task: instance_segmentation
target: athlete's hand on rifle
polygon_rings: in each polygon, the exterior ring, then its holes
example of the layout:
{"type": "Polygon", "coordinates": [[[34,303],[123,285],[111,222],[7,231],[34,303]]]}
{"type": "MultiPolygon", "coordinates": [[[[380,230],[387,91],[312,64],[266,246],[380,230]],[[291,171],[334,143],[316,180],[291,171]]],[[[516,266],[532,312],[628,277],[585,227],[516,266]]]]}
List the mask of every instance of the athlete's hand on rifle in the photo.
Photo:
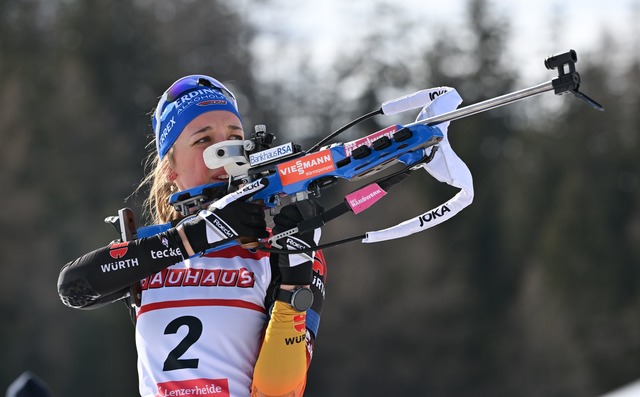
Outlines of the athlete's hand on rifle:
{"type": "MultiPolygon", "coordinates": [[[[277,263],[280,269],[282,277],[281,284],[294,285],[308,285],[312,283],[313,279],[313,252],[289,254],[275,253],[271,253],[271,261],[277,263]]],[[[283,207],[277,215],[273,218],[275,225],[272,232],[274,236],[298,226],[301,221],[308,219],[318,214],[322,213],[323,209],[318,203],[309,199],[305,199],[283,207]]],[[[277,240],[276,243],[284,248],[282,249],[295,250],[317,247],[322,229],[318,228],[304,233],[297,233],[277,240]]]]}
{"type": "Polygon", "coordinates": [[[262,205],[244,201],[258,190],[263,188],[269,183],[264,179],[246,186],[237,191],[222,198],[181,225],[188,241],[194,253],[202,252],[238,238],[248,238],[254,240],[268,238],[264,209],[262,205]]]}

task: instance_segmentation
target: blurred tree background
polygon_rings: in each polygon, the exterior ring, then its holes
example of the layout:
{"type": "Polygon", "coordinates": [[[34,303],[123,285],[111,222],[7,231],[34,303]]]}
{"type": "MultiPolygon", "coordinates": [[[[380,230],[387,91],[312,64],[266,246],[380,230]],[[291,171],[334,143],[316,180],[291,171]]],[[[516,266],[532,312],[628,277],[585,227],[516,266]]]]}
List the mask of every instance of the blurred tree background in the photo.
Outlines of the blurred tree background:
{"type": "MultiPolygon", "coordinates": [[[[133,328],[124,305],[117,304],[95,311],[76,311],[63,306],[56,293],[57,271],[68,261],[117,237],[101,220],[126,205],[139,212],[142,196],[130,196],[142,177],[150,130],[149,112],[164,89],[179,76],[202,72],[226,81],[239,96],[247,132],[256,123],[266,123],[282,142],[292,139],[306,147],[348,121],[379,106],[382,101],[428,87],[447,85],[457,88],[466,105],[525,87],[507,49],[512,25],[485,0],[467,0],[465,30],[432,27],[428,45],[416,45],[412,36],[421,23],[387,4],[370,3],[380,23],[354,50],[337,56],[329,74],[313,70],[305,53],[292,61],[286,77],[267,76],[272,64],[254,53],[270,23],[257,23],[250,10],[221,2],[118,0],[98,2],[71,0],[0,0],[0,150],[3,234],[0,261],[4,273],[0,290],[1,342],[0,390],[27,369],[43,378],[57,396],[136,396],[137,384],[133,328]]],[[[476,201],[450,222],[404,240],[368,245],[353,243],[328,250],[329,276],[326,305],[308,386],[307,396],[402,395],[547,396],[595,396],[640,378],[640,212],[639,107],[640,51],[622,53],[618,38],[606,35],[588,52],[578,52],[584,91],[607,107],[603,114],[568,96],[546,95],[454,122],[449,129],[452,145],[474,174],[476,201]]],[[[326,241],[388,226],[433,207],[456,193],[424,174],[414,175],[369,213],[337,221],[325,227],[326,241]]],[[[342,141],[369,133],[395,122],[381,117],[346,134],[342,141]]],[[[331,205],[353,186],[328,189],[321,199],[331,205]]],[[[273,58],[287,56],[285,45],[274,49],[273,58]]],[[[261,0],[254,6],[266,10],[272,2],[261,0]]]]}

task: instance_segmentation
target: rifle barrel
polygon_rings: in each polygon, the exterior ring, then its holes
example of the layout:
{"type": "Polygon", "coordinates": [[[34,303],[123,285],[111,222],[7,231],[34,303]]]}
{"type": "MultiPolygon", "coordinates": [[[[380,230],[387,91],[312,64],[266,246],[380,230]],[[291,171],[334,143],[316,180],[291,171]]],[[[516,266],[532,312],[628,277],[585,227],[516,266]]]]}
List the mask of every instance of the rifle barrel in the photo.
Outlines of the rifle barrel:
{"type": "Polygon", "coordinates": [[[430,126],[459,119],[493,109],[533,96],[549,91],[554,89],[551,80],[544,83],[517,91],[476,103],[468,106],[415,122],[410,124],[404,126],[409,127],[419,124],[430,126]]]}

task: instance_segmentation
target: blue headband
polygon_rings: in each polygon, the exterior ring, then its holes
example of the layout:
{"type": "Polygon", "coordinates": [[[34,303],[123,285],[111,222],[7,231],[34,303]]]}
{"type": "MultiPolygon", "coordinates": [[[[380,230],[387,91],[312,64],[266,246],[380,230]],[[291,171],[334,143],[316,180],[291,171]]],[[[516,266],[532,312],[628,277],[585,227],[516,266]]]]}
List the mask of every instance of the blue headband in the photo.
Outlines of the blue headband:
{"type": "Polygon", "coordinates": [[[157,106],[152,117],[152,124],[156,139],[156,147],[160,158],[164,157],[188,123],[200,115],[212,111],[228,111],[234,114],[241,120],[234,95],[221,83],[212,77],[201,75],[190,75],[178,80],[164,93],[157,106]]]}

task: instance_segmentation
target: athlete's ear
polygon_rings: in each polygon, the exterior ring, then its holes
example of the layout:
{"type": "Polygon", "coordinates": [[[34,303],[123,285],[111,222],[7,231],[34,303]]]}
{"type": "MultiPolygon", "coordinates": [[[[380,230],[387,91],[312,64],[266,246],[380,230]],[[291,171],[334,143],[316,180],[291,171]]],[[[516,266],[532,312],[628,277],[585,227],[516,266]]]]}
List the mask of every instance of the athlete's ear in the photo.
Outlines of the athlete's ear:
{"type": "Polygon", "coordinates": [[[176,171],[172,169],[169,168],[167,171],[166,176],[167,181],[169,182],[173,182],[177,179],[178,175],[176,171]]]}

